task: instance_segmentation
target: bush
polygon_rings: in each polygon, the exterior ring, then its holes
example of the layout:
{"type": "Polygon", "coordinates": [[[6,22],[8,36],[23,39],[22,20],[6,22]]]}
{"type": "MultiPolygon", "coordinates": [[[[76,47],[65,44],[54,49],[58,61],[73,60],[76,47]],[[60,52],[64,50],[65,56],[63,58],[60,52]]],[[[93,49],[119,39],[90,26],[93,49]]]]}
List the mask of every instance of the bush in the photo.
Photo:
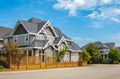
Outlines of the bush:
{"type": "Polygon", "coordinates": [[[0,65],[0,70],[4,69],[3,65],[0,65]]]}
{"type": "Polygon", "coordinates": [[[119,64],[119,61],[114,61],[113,64],[119,64]]]}
{"type": "Polygon", "coordinates": [[[0,60],[0,65],[1,65],[5,68],[9,68],[8,61],[2,60],[0,60]]]}

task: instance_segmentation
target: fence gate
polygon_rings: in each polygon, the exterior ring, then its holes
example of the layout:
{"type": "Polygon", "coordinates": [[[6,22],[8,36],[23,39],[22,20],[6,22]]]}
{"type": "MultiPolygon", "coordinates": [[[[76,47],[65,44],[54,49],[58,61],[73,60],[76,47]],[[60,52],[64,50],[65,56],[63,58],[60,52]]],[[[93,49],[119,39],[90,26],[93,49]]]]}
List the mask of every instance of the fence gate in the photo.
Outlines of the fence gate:
{"type": "Polygon", "coordinates": [[[41,59],[40,64],[41,68],[46,68],[46,54],[40,54],[40,61],[41,59]]]}

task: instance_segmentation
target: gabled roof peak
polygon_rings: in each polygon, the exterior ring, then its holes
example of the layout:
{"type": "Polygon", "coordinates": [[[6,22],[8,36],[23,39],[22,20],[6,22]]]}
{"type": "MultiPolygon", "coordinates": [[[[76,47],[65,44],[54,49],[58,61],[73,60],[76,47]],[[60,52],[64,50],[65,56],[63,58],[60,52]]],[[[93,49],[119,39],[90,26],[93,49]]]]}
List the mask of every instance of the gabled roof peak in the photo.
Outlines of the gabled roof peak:
{"type": "Polygon", "coordinates": [[[39,19],[32,17],[34,18],[32,18],[27,21],[33,23],[37,23],[46,22],[43,20],[39,19]]]}

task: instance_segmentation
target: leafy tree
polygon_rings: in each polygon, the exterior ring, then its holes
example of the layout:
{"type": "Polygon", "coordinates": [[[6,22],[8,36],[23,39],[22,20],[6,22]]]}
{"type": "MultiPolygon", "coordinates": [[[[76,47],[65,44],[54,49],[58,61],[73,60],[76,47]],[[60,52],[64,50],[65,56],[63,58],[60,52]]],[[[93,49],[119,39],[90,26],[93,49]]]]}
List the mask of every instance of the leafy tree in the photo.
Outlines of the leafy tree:
{"type": "Polygon", "coordinates": [[[84,62],[86,62],[90,60],[90,58],[91,58],[89,53],[85,50],[83,50],[81,55],[83,63],[84,62]]]}
{"type": "Polygon", "coordinates": [[[89,60],[93,62],[91,63],[99,63],[100,57],[100,52],[98,48],[97,48],[95,44],[91,43],[87,46],[86,50],[90,55],[91,56],[91,60],[89,60]]]}
{"type": "Polygon", "coordinates": [[[116,48],[112,48],[109,53],[108,56],[112,63],[117,63],[120,59],[120,53],[116,48]]]}
{"type": "Polygon", "coordinates": [[[16,63],[17,63],[18,68],[19,66],[19,62],[23,56],[23,51],[19,49],[18,45],[16,43],[12,42],[8,42],[8,43],[4,45],[4,53],[5,53],[7,57],[9,62],[7,63],[10,64],[10,57],[14,58],[16,63]]]}
{"type": "Polygon", "coordinates": [[[61,46],[58,51],[57,55],[57,59],[58,63],[61,59],[63,59],[64,56],[66,51],[67,51],[68,47],[66,46],[61,46]]]}

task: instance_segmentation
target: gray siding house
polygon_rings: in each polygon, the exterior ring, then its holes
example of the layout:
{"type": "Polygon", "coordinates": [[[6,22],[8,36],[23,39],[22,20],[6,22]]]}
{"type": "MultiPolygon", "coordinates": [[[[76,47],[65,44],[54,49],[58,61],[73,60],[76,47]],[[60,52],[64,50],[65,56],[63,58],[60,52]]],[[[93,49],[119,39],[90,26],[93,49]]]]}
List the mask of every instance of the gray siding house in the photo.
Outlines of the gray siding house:
{"type": "MultiPolygon", "coordinates": [[[[101,54],[101,57],[107,61],[108,59],[109,61],[108,56],[110,49],[115,48],[115,43],[113,42],[107,43],[103,43],[99,41],[92,43],[95,44],[99,50],[101,54]]],[[[85,50],[88,44],[84,46],[80,49],[85,50]]]]}
{"type": "Polygon", "coordinates": [[[4,39],[6,40],[3,39],[6,35],[12,31],[12,29],[1,26],[0,27],[0,54],[2,51],[2,47],[3,49],[4,43],[8,40],[4,39]]]}
{"type": "MultiPolygon", "coordinates": [[[[23,20],[19,20],[16,24],[13,30],[7,35],[2,38],[3,40],[7,40],[3,42],[5,43],[9,41],[13,41],[19,45],[20,49],[24,50],[25,51],[23,52],[29,56],[39,56],[41,54],[46,54],[48,58],[49,57],[54,57],[60,48],[66,46],[68,47],[68,51],[67,49],[65,56],[60,60],[63,62],[65,61],[66,62],[79,61],[81,50],[79,46],[76,44],[69,38],[64,34],[57,28],[52,26],[50,22],[51,21],[44,21],[39,19],[33,18],[32,18],[27,21],[23,20]]],[[[43,59],[46,57],[41,58],[43,59]]]]}

